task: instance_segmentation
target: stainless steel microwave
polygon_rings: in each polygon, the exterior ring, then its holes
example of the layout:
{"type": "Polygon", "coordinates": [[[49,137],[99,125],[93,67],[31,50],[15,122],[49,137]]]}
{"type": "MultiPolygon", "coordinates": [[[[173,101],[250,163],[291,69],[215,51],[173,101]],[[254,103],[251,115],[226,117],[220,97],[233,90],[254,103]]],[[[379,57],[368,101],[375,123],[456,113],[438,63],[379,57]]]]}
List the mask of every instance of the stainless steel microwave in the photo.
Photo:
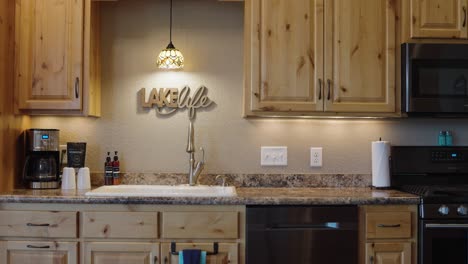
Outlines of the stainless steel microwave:
{"type": "Polygon", "coordinates": [[[407,113],[410,116],[422,115],[443,116],[468,116],[468,44],[434,44],[406,43],[402,45],[402,73],[401,77],[402,83],[402,111],[407,113]]]}

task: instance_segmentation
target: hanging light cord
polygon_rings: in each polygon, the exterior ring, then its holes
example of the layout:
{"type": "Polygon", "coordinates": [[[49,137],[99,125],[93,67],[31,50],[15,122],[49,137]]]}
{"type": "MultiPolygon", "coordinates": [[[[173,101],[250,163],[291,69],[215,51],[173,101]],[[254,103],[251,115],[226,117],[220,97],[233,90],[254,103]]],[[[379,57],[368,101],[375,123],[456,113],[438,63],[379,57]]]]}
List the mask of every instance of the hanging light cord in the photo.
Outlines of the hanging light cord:
{"type": "Polygon", "coordinates": [[[174,1],[170,0],[170,43],[172,43],[172,16],[173,2],[174,1]]]}

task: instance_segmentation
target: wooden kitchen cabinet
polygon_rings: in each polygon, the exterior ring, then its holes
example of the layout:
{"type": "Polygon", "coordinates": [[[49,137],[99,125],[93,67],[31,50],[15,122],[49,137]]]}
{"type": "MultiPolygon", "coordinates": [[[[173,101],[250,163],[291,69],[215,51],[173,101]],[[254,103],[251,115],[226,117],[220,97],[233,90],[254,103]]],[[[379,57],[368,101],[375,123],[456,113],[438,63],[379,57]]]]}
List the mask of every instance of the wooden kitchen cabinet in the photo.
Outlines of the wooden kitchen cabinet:
{"type": "Polygon", "coordinates": [[[46,241],[0,241],[0,263],[9,264],[78,264],[78,242],[46,241]]]}
{"type": "MultiPolygon", "coordinates": [[[[214,255],[207,255],[207,264],[236,264],[240,263],[238,259],[238,249],[239,245],[235,243],[219,243],[219,249],[218,254],[214,255]]],[[[173,264],[179,264],[179,256],[171,254],[171,247],[170,243],[162,243],[161,248],[161,253],[162,263],[173,264]]],[[[194,248],[203,250],[209,252],[213,252],[213,243],[176,243],[176,252],[185,249],[190,249],[194,248]]]]}
{"type": "Polygon", "coordinates": [[[171,254],[171,243],[175,243],[176,252],[185,249],[198,249],[210,252],[216,251],[214,245],[218,244],[218,254],[207,256],[207,264],[245,264],[245,206],[184,205],[92,204],[33,204],[2,203],[0,213],[0,263],[41,264],[137,264],[178,263],[178,256],[171,254]]]}
{"type": "Polygon", "coordinates": [[[411,264],[411,243],[407,242],[396,242],[392,243],[366,243],[366,264],[411,264]]]}
{"type": "Polygon", "coordinates": [[[99,3],[88,0],[76,0],[72,1],[62,0],[53,1],[45,0],[17,0],[15,10],[16,23],[15,32],[15,109],[18,113],[31,114],[100,115],[99,33],[99,14],[98,9],[99,3]]]}
{"type": "Polygon", "coordinates": [[[272,1],[264,0],[246,0],[245,7],[245,82],[246,112],[310,112],[323,110],[323,96],[321,89],[323,82],[323,0],[297,0],[293,1],[283,0],[272,1]]]}
{"type": "Polygon", "coordinates": [[[100,264],[155,264],[159,263],[159,243],[124,242],[86,242],[84,245],[84,255],[85,263],[100,264]]]}
{"type": "Polygon", "coordinates": [[[245,57],[244,112],[245,116],[313,116],[334,115],[338,113],[362,115],[376,115],[396,112],[396,75],[397,13],[400,1],[390,0],[300,0],[296,1],[278,0],[274,1],[258,0],[245,0],[245,57]]]}
{"type": "Polygon", "coordinates": [[[359,255],[360,260],[359,263],[372,264],[417,264],[417,205],[370,205],[368,206],[361,206],[359,209],[359,246],[360,250],[359,255]]]}
{"type": "Polygon", "coordinates": [[[324,111],[333,112],[395,112],[396,78],[396,44],[397,32],[396,27],[397,5],[398,1],[386,0],[325,0],[325,76],[326,82],[324,111]]]}
{"type": "Polygon", "coordinates": [[[467,32],[467,0],[411,0],[410,9],[411,20],[410,27],[411,38],[432,38],[465,39],[468,37],[467,32]]]}

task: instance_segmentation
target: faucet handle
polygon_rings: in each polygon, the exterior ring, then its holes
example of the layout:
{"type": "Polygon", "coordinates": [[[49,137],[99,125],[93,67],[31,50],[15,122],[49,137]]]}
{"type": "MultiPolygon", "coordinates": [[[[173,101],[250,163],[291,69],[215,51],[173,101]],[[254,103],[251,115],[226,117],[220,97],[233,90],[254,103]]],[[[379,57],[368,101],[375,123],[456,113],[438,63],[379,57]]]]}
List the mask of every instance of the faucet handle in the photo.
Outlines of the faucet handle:
{"type": "Polygon", "coordinates": [[[227,178],[225,175],[217,175],[215,178],[215,180],[218,180],[220,177],[222,180],[222,187],[225,187],[226,186],[226,182],[227,178]]]}
{"type": "Polygon", "coordinates": [[[205,164],[205,151],[203,147],[200,147],[200,151],[202,151],[202,163],[205,164]]]}

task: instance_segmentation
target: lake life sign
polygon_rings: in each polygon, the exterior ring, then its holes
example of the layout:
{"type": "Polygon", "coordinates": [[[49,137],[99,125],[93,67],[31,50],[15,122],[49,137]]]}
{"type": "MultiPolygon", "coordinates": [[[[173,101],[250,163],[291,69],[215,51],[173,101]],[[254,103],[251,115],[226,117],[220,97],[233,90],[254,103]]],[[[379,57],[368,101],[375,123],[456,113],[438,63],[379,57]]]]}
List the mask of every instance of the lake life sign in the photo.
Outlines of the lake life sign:
{"type": "Polygon", "coordinates": [[[146,99],[146,89],[142,88],[138,93],[138,103],[143,108],[154,108],[158,114],[165,115],[171,114],[180,109],[188,108],[189,118],[194,119],[196,109],[201,108],[205,108],[209,106],[213,103],[207,95],[208,90],[204,85],[195,90],[193,95],[190,94],[191,90],[187,85],[181,90],[174,88],[153,88],[146,99]]]}

